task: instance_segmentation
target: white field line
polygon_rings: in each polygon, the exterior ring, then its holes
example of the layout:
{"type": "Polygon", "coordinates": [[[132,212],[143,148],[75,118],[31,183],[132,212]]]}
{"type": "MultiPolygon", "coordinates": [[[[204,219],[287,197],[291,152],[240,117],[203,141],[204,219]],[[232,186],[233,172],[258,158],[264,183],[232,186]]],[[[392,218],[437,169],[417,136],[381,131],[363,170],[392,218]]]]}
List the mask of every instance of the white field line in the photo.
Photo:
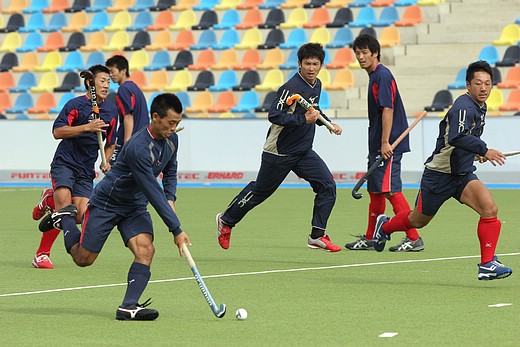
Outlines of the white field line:
{"type": "MultiPolygon", "coordinates": [[[[381,265],[389,265],[426,262],[444,261],[465,259],[480,258],[480,255],[475,255],[471,256],[463,256],[436,258],[420,259],[365,263],[315,267],[260,271],[222,274],[201,276],[205,279],[255,275],[285,273],[307,271],[314,271],[336,269],[356,267],[376,266],[381,265]]],[[[0,297],[7,297],[51,293],[69,291],[104,288],[108,287],[125,286],[128,284],[126,283],[108,284],[63,288],[35,291],[0,294],[0,297]]],[[[185,277],[183,278],[178,278],[148,281],[150,283],[158,283],[194,280],[194,277],[185,277]]],[[[499,254],[497,255],[503,257],[508,256],[515,256],[520,255],[520,253],[509,253],[505,254],[499,254]]]]}

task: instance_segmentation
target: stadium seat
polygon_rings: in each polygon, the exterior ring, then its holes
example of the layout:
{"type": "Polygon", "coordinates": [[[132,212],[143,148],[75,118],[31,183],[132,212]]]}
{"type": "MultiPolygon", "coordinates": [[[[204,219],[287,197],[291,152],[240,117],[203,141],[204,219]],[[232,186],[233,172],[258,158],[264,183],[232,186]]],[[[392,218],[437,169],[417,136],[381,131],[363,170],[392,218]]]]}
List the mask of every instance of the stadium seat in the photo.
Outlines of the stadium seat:
{"type": "Polygon", "coordinates": [[[48,35],[45,44],[37,49],[38,52],[45,52],[58,51],[59,49],[60,48],[65,46],[64,38],[62,33],[60,32],[62,31],[56,31],[58,32],[53,32],[48,35]]]}
{"type": "MultiPolygon", "coordinates": [[[[217,117],[220,118],[235,118],[235,117],[234,113],[227,111],[222,113],[217,117]]],[[[210,110],[209,112],[211,112],[210,110]]]]}
{"type": "Polygon", "coordinates": [[[326,44],[326,48],[334,48],[351,47],[353,43],[354,39],[354,37],[351,29],[347,27],[340,27],[336,32],[334,37],[332,41],[326,44]]]}
{"type": "Polygon", "coordinates": [[[132,71],[130,75],[130,80],[132,80],[138,87],[142,89],[144,86],[148,84],[147,82],[147,78],[146,74],[142,71],[132,71]]]}
{"type": "Polygon", "coordinates": [[[214,9],[219,11],[226,10],[236,9],[237,7],[241,2],[241,0],[221,0],[220,3],[216,4],[214,7],[214,9]]]}
{"type": "Polygon", "coordinates": [[[490,95],[486,102],[488,112],[489,111],[498,111],[500,108],[504,103],[504,96],[501,90],[499,89],[493,88],[491,91],[490,95]]]}
{"type": "Polygon", "coordinates": [[[211,68],[211,66],[216,64],[217,60],[216,61],[216,56],[213,50],[209,49],[208,49],[201,51],[198,57],[194,63],[187,66],[188,70],[207,70],[211,68]]]}
{"type": "Polygon", "coordinates": [[[44,72],[55,71],[57,67],[61,66],[62,64],[62,59],[61,54],[57,51],[52,51],[47,53],[43,60],[43,61],[40,65],[35,67],[34,70],[36,72],[44,72]]]}
{"type": "Polygon", "coordinates": [[[175,21],[174,17],[172,12],[168,11],[161,11],[157,16],[157,17],[154,22],[154,23],[148,26],[148,30],[152,31],[156,31],[167,30],[172,25],[174,25],[175,21]]]}
{"type": "Polygon", "coordinates": [[[466,75],[466,68],[461,68],[457,74],[455,81],[452,83],[448,84],[448,89],[465,89],[466,87],[466,79],[465,81],[466,75]]]}
{"type": "Polygon", "coordinates": [[[206,90],[211,86],[215,85],[215,81],[214,76],[212,72],[208,70],[204,70],[206,71],[203,71],[198,74],[194,84],[190,86],[186,87],[188,91],[199,91],[206,90]]]}
{"type": "Polygon", "coordinates": [[[102,48],[108,45],[108,39],[107,34],[103,31],[99,31],[91,34],[86,45],[79,48],[80,52],[89,52],[98,51],[102,50],[102,48]]]}
{"type": "Polygon", "coordinates": [[[41,77],[37,85],[36,86],[31,88],[30,92],[36,93],[43,92],[49,92],[53,91],[53,89],[59,86],[59,79],[57,74],[53,71],[49,72],[45,72],[41,77]]]}
{"type": "Polygon", "coordinates": [[[267,91],[276,90],[285,82],[283,72],[279,69],[274,69],[267,71],[267,72],[263,80],[259,85],[255,86],[255,90],[260,91],[267,91]]]}
{"type": "Polygon", "coordinates": [[[214,45],[218,44],[217,43],[217,39],[215,31],[211,30],[204,30],[199,37],[199,38],[198,42],[193,45],[189,46],[191,50],[199,50],[212,49],[214,45]]]}
{"type": "Polygon", "coordinates": [[[375,27],[384,27],[388,26],[393,25],[399,20],[399,14],[397,8],[393,6],[388,6],[390,7],[385,7],[381,12],[378,19],[373,25],[375,27]]]}
{"type": "Polygon", "coordinates": [[[44,113],[48,113],[52,108],[57,106],[56,101],[54,97],[54,94],[50,92],[45,92],[40,95],[37,100],[33,107],[31,107],[27,109],[27,113],[32,114],[44,113]]]}
{"type": "Polygon", "coordinates": [[[31,51],[24,54],[21,61],[18,66],[12,68],[13,73],[14,72],[21,72],[34,71],[34,68],[40,64],[39,56],[35,51],[31,51]]]}
{"type": "Polygon", "coordinates": [[[244,0],[239,4],[238,4],[236,8],[239,10],[248,10],[250,9],[257,8],[265,2],[265,0],[244,0]]]}
{"type": "Polygon", "coordinates": [[[370,6],[375,7],[392,7],[396,0],[375,0],[370,3],[370,6]]]}
{"type": "MultiPolygon", "coordinates": [[[[171,34],[169,30],[163,30],[155,33],[155,36],[151,44],[145,46],[145,49],[149,51],[154,51],[168,49],[169,46],[173,43],[171,34]]],[[[140,12],[143,13],[145,12],[140,12]]]]}
{"type": "Polygon", "coordinates": [[[327,44],[331,42],[330,34],[329,30],[325,27],[321,27],[314,30],[311,35],[309,42],[314,42],[319,43],[323,46],[326,47],[327,44]]]}
{"type": "Polygon", "coordinates": [[[172,64],[170,56],[168,51],[164,50],[162,50],[155,53],[150,64],[144,67],[144,71],[153,71],[165,69],[172,64]]]}
{"type": "Polygon", "coordinates": [[[150,35],[148,31],[140,31],[135,34],[131,44],[123,48],[124,51],[135,51],[142,50],[147,46],[151,44],[151,42],[150,35]]]}
{"type": "Polygon", "coordinates": [[[147,51],[145,50],[135,50],[131,55],[129,59],[128,59],[130,71],[143,70],[145,66],[149,65],[149,56],[147,51]]]}
{"type": "Polygon", "coordinates": [[[495,65],[499,59],[499,53],[497,48],[491,45],[487,46],[486,46],[481,49],[478,57],[477,60],[482,60],[486,61],[491,65],[495,65]]]}
{"type": "Polygon", "coordinates": [[[66,16],[62,13],[54,13],[49,20],[47,25],[45,28],[41,29],[41,32],[50,32],[59,31],[64,27],[67,25],[67,20],[66,16]]]}
{"type": "Polygon", "coordinates": [[[73,13],[83,11],[87,10],[85,9],[90,6],[90,0],[74,0],[71,6],[65,9],[64,12],[69,13],[73,13]]]}
{"type": "Polygon", "coordinates": [[[187,87],[193,84],[192,80],[192,76],[190,72],[186,70],[180,70],[174,74],[172,81],[170,85],[165,87],[164,90],[170,92],[180,91],[184,91],[188,88],[187,87]]]}
{"type": "Polygon", "coordinates": [[[324,5],[330,0],[310,0],[303,5],[304,8],[309,8],[311,9],[324,7],[324,5]]]}
{"type": "Polygon", "coordinates": [[[262,63],[258,64],[256,68],[256,69],[261,70],[277,69],[283,64],[285,59],[284,56],[283,51],[279,48],[274,48],[269,50],[268,50],[262,63]]]}
{"type": "Polygon", "coordinates": [[[135,3],[131,6],[128,9],[129,12],[144,12],[149,10],[150,8],[151,7],[155,5],[154,2],[154,0],[135,0],[135,3]]]}
{"type": "Polygon", "coordinates": [[[122,50],[126,47],[130,45],[130,41],[128,33],[125,31],[116,31],[112,36],[108,44],[102,47],[103,52],[104,51],[115,51],[122,50]]]}
{"type": "Polygon", "coordinates": [[[216,50],[223,50],[232,48],[237,44],[240,42],[240,37],[238,33],[235,29],[230,29],[226,31],[225,31],[222,36],[219,42],[214,45],[213,44],[213,49],[216,50]]]}
{"type": "Polygon", "coordinates": [[[496,66],[499,67],[509,67],[514,66],[519,63],[520,63],[520,46],[518,45],[512,45],[514,46],[509,46],[504,53],[502,60],[496,62],[496,66]]]}
{"type": "Polygon", "coordinates": [[[397,0],[394,4],[394,6],[403,6],[408,7],[406,6],[416,5],[418,0],[397,0]]]}
{"type": "Polygon", "coordinates": [[[105,11],[108,7],[112,6],[112,0],[92,0],[94,1],[92,5],[93,6],[89,6],[84,10],[87,12],[105,12],[105,11]]]}
{"type": "Polygon", "coordinates": [[[171,11],[180,11],[191,10],[194,6],[198,4],[199,0],[177,0],[175,5],[172,5],[170,8],[171,11]]]}
{"type": "Polygon", "coordinates": [[[27,92],[33,87],[37,85],[37,81],[36,76],[33,71],[28,71],[24,73],[20,76],[20,77],[17,84],[9,89],[9,92],[14,93],[27,92]]]}
{"type": "Polygon", "coordinates": [[[237,10],[236,9],[232,9],[225,12],[220,23],[216,23],[213,27],[214,30],[225,30],[234,29],[236,25],[240,24],[240,16],[237,10]]]}
{"type": "Polygon", "coordinates": [[[271,29],[268,33],[264,43],[257,46],[258,49],[272,49],[277,47],[282,43],[284,43],[285,39],[284,32],[280,29],[278,29],[274,28],[276,29],[271,29]]]}
{"type": "Polygon", "coordinates": [[[232,70],[227,70],[222,72],[219,78],[215,84],[209,87],[209,91],[215,92],[216,91],[228,91],[230,90],[238,84],[238,78],[236,73],[232,70]]]}
{"type": "Polygon", "coordinates": [[[253,110],[256,112],[269,112],[271,106],[274,100],[276,99],[277,93],[276,91],[271,91],[267,93],[266,94],[263,101],[261,105],[260,105],[253,110]]]}
{"type": "Polygon", "coordinates": [[[170,25],[169,29],[172,30],[187,30],[191,29],[192,26],[196,24],[196,15],[194,11],[190,9],[191,10],[185,10],[180,13],[176,23],[172,25],[170,25]]]}
{"type": "Polygon", "coordinates": [[[67,55],[62,65],[56,67],[56,72],[64,72],[79,71],[85,68],[84,59],[83,61],[83,56],[80,52],[76,51],[73,51],[67,55]]]}
{"type": "Polygon", "coordinates": [[[88,67],[99,64],[104,65],[106,60],[104,55],[102,52],[98,51],[93,51],[95,52],[92,52],[88,55],[85,66],[88,67]]]}
{"type": "Polygon", "coordinates": [[[181,70],[186,69],[189,65],[193,64],[193,58],[192,53],[188,50],[182,50],[177,54],[175,58],[174,63],[166,68],[168,70],[181,70]]]}
{"type": "Polygon", "coordinates": [[[23,113],[24,112],[28,109],[34,106],[34,101],[32,96],[28,93],[25,92],[18,95],[12,107],[6,109],[5,112],[9,114],[23,113]]]}
{"type": "Polygon", "coordinates": [[[347,5],[350,7],[366,7],[370,5],[370,3],[374,0],[354,0],[347,5]]]}
{"type": "Polygon", "coordinates": [[[15,87],[15,79],[13,74],[9,71],[5,71],[0,73],[0,92],[6,92],[10,90],[11,88],[15,87]]]}
{"type": "Polygon", "coordinates": [[[331,83],[331,76],[330,72],[326,69],[324,69],[322,68],[319,72],[317,77],[321,82],[323,90],[324,89],[326,89],[331,83]]]}
{"type": "Polygon", "coordinates": [[[393,24],[396,26],[414,26],[423,22],[423,14],[422,10],[419,6],[415,5],[413,5],[405,8],[400,20],[397,21],[393,24]]]}
{"type": "Polygon", "coordinates": [[[271,29],[279,27],[280,24],[285,22],[285,17],[284,12],[280,9],[271,9],[267,15],[265,20],[263,23],[258,25],[259,30],[260,29],[271,29]]]}
{"type": "Polygon", "coordinates": [[[242,118],[245,119],[253,119],[258,118],[256,114],[252,112],[247,112],[243,114],[242,118]]]}
{"type": "Polygon", "coordinates": [[[333,81],[324,88],[327,90],[345,90],[354,87],[355,83],[355,79],[353,74],[351,70],[347,68],[343,68],[338,70],[335,75],[333,81]]]}
{"type": "Polygon", "coordinates": [[[5,27],[1,28],[0,29],[0,33],[3,33],[18,32],[20,28],[24,27],[25,25],[25,20],[23,15],[19,13],[13,13],[9,18],[5,27]]]}
{"type": "MultiPolygon", "coordinates": [[[[188,107],[191,106],[191,102],[190,97],[188,93],[184,91],[179,91],[175,93],[181,102],[183,106],[183,110],[184,109],[188,107]]],[[[151,101],[148,103],[151,104],[151,101]]]]}
{"type": "Polygon", "coordinates": [[[453,103],[453,98],[452,93],[448,90],[441,90],[436,93],[432,102],[431,106],[427,106],[423,109],[428,112],[441,112],[445,110],[443,109],[449,108],[453,103]]]}
{"type": "Polygon", "coordinates": [[[330,14],[328,9],[324,7],[319,7],[321,8],[316,8],[312,13],[309,22],[304,24],[302,28],[316,28],[324,26],[331,23],[331,19],[330,14]]]}
{"type": "Polygon", "coordinates": [[[216,64],[212,65],[211,68],[213,70],[228,70],[233,68],[239,62],[238,53],[236,50],[232,49],[227,49],[221,53],[218,60],[216,64]]]}
{"type": "Polygon", "coordinates": [[[192,26],[191,30],[206,30],[211,29],[214,25],[218,23],[218,17],[216,12],[212,10],[207,10],[203,12],[201,16],[198,24],[192,26]]]}
{"type": "Polygon", "coordinates": [[[495,86],[499,83],[503,82],[502,81],[501,73],[499,69],[499,68],[492,66],[493,78],[493,82],[491,83],[495,86]]]}
{"type": "Polygon", "coordinates": [[[388,47],[392,47],[396,45],[400,45],[401,42],[400,37],[400,33],[399,28],[398,28],[394,26],[386,26],[381,33],[379,40],[380,46],[383,48],[388,47]]]}
{"type": "Polygon", "coordinates": [[[0,52],[15,52],[22,44],[22,40],[20,34],[17,32],[10,32],[5,35],[3,35],[4,39],[0,47],[0,52]]]}
{"type": "MultiPolygon", "coordinates": [[[[131,25],[130,25],[125,29],[128,31],[134,31],[153,30],[148,28],[152,25],[153,27],[154,21],[150,12],[148,11],[140,11],[142,12],[138,12],[134,20],[131,25]]],[[[168,28],[167,26],[166,29],[168,28]]]]}
{"type": "Polygon", "coordinates": [[[325,7],[330,8],[334,8],[341,9],[349,6],[347,5],[354,0],[330,0],[329,2],[325,3],[325,7]]]}
{"type": "Polygon", "coordinates": [[[46,28],[46,25],[44,15],[41,13],[35,13],[30,16],[30,17],[26,25],[22,27],[19,27],[18,30],[20,33],[24,33],[40,31],[46,28]]]}
{"type": "Polygon", "coordinates": [[[28,35],[27,36],[25,41],[23,45],[17,48],[16,47],[16,52],[20,53],[27,52],[35,51],[44,44],[42,35],[37,32],[33,32],[28,35]]]}
{"type": "Polygon", "coordinates": [[[249,9],[245,14],[242,21],[234,27],[238,30],[243,30],[255,28],[262,24],[263,22],[263,17],[262,13],[259,9],[255,8],[251,9],[249,9]]]}
{"type": "Polygon", "coordinates": [[[104,10],[108,12],[113,12],[128,11],[129,8],[133,6],[134,2],[134,0],[113,0],[113,4],[104,10]]]}
{"type": "Polygon", "coordinates": [[[507,102],[500,106],[499,109],[501,111],[520,111],[520,89],[515,89],[513,90],[512,90],[508,97],[507,102]]]}
{"type": "Polygon", "coordinates": [[[64,46],[59,48],[60,53],[61,52],[68,52],[77,50],[81,47],[86,45],[86,41],[83,32],[74,32],[69,37],[67,44],[64,46]]]}
{"type": "Polygon", "coordinates": [[[337,50],[333,59],[331,62],[324,66],[328,69],[340,69],[347,68],[351,64],[356,61],[355,54],[351,47],[342,47],[337,50]]]}
{"type": "Polygon", "coordinates": [[[174,5],[176,1],[174,0],[157,0],[157,3],[150,7],[149,10],[150,11],[164,11],[170,9],[170,7],[174,5]]]}
{"type": "Polygon", "coordinates": [[[280,28],[283,29],[302,28],[304,24],[308,22],[308,18],[306,9],[300,8],[295,8],[290,12],[286,22],[280,24],[280,28]]]}
{"type": "Polygon", "coordinates": [[[421,6],[436,6],[440,4],[445,2],[445,0],[418,0],[417,4],[421,6]]]}
{"type": "Polygon", "coordinates": [[[132,17],[128,11],[120,11],[115,14],[110,25],[106,26],[104,30],[109,32],[122,31],[126,30],[131,24],[132,26],[132,17]]]}
{"type": "Polygon", "coordinates": [[[67,92],[63,94],[62,94],[60,98],[56,107],[54,107],[49,110],[49,113],[56,114],[60,112],[68,101],[77,96],[72,92],[67,92]]]}
{"type": "Polygon", "coordinates": [[[188,49],[191,45],[195,44],[195,40],[193,32],[189,29],[187,29],[180,32],[175,39],[175,42],[167,46],[168,51],[169,50],[184,50],[188,49]]]}
{"type": "Polygon", "coordinates": [[[82,31],[89,32],[95,32],[105,30],[106,27],[110,25],[110,18],[109,16],[106,12],[103,11],[95,13],[95,14],[92,18],[90,25],[85,26],[82,31]]]}
{"type": "Polygon", "coordinates": [[[280,8],[281,4],[285,2],[285,0],[265,0],[265,2],[259,5],[258,8],[263,10],[267,9],[280,8]]]}
{"type": "Polygon", "coordinates": [[[73,71],[72,72],[68,72],[63,79],[61,85],[53,89],[54,92],[68,92],[73,91],[77,89],[82,85],[82,81],[81,81],[78,73],[73,71]]]}
{"type": "Polygon", "coordinates": [[[279,47],[283,49],[293,49],[298,48],[303,44],[307,42],[307,35],[305,30],[301,28],[298,28],[291,30],[287,39],[286,42],[280,44],[279,47]]]}
{"type": "Polygon", "coordinates": [[[497,86],[499,88],[515,88],[515,89],[520,87],[520,66],[514,66],[509,69],[505,78],[502,82],[498,83],[497,86]]]}
{"type": "Polygon", "coordinates": [[[7,92],[3,91],[5,92],[0,92],[0,114],[1,114],[5,113],[6,109],[11,108],[12,106],[12,104],[10,96],[7,92]]]}
{"type": "Polygon", "coordinates": [[[369,27],[373,25],[377,20],[376,13],[373,7],[368,6],[361,8],[361,9],[358,14],[354,21],[350,22],[349,25],[351,27],[369,27]]]}
{"type": "Polygon", "coordinates": [[[68,8],[70,7],[69,1],[67,0],[52,0],[50,4],[47,8],[43,9],[43,13],[54,13],[63,12],[68,8]]]}
{"type": "Polygon", "coordinates": [[[166,87],[169,85],[169,75],[166,71],[162,70],[160,70],[152,73],[150,80],[148,84],[142,87],[143,92],[150,92],[161,91],[166,87]]]}
{"type": "Polygon", "coordinates": [[[4,8],[3,8],[1,12],[5,14],[20,14],[24,11],[23,10],[29,7],[29,0],[11,0],[8,7],[4,8]]]}
{"type": "Polygon", "coordinates": [[[18,57],[15,53],[11,52],[8,52],[2,56],[2,58],[0,62],[0,72],[7,71],[11,70],[13,67],[18,66],[18,57]]]}
{"type": "Polygon", "coordinates": [[[246,51],[242,57],[242,60],[232,68],[235,70],[250,70],[255,69],[257,65],[261,63],[261,56],[259,50],[255,48],[246,51]]]}
{"type": "Polygon", "coordinates": [[[196,93],[191,106],[184,109],[186,113],[207,112],[209,108],[213,105],[213,94],[207,91],[203,91],[196,93]]]}
{"type": "Polygon", "coordinates": [[[221,93],[220,94],[217,98],[217,100],[214,105],[209,108],[208,112],[214,113],[223,112],[229,112],[233,107],[237,106],[237,103],[235,95],[233,92],[228,90],[221,93]]]}
{"type": "Polygon", "coordinates": [[[262,39],[262,35],[259,29],[255,28],[252,28],[247,30],[242,38],[241,42],[239,44],[235,45],[235,49],[248,49],[257,48],[260,43],[261,45],[262,39]]]}
{"type": "Polygon", "coordinates": [[[255,86],[260,84],[261,82],[259,74],[256,70],[249,70],[244,73],[241,80],[239,84],[233,87],[234,92],[235,91],[245,91],[253,89],[255,86]]]}
{"type": "Polygon", "coordinates": [[[253,112],[256,108],[260,106],[260,103],[259,96],[256,91],[252,90],[249,90],[242,94],[241,98],[237,105],[235,107],[231,108],[231,112],[253,112]]]}
{"type": "Polygon", "coordinates": [[[319,101],[320,109],[324,110],[332,108],[331,107],[330,96],[328,92],[327,91],[322,89],[319,99],[319,101]]]}
{"type": "Polygon", "coordinates": [[[307,1],[309,0],[285,0],[284,2],[280,4],[280,8],[285,9],[303,8],[303,5],[309,2],[307,1]]]}
{"type": "Polygon", "coordinates": [[[297,54],[298,50],[299,49],[295,48],[289,54],[285,60],[285,62],[279,66],[279,69],[284,70],[293,70],[298,69],[298,59],[297,54]]]}
{"type": "Polygon", "coordinates": [[[373,27],[365,27],[359,32],[358,36],[361,35],[368,34],[366,35],[371,35],[377,38],[377,33],[373,27]]]}
{"type": "Polygon", "coordinates": [[[83,31],[84,28],[88,26],[89,22],[88,16],[87,16],[86,12],[78,12],[73,14],[69,20],[68,25],[63,27],[61,30],[64,32],[79,32],[83,31]]]}
{"type": "Polygon", "coordinates": [[[193,10],[196,11],[200,11],[213,10],[215,6],[219,4],[220,0],[200,0],[198,4],[194,6],[193,5],[193,10]]]}

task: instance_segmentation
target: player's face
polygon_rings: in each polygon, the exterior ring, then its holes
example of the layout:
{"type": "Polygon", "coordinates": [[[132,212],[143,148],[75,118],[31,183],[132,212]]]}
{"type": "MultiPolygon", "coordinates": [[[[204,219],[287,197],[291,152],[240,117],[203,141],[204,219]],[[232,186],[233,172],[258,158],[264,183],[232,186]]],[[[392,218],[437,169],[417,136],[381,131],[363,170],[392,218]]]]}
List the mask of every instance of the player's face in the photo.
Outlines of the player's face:
{"type": "Polygon", "coordinates": [[[356,48],[355,52],[356,58],[358,61],[360,65],[360,67],[370,73],[374,70],[378,63],[377,57],[378,53],[377,52],[373,53],[371,52],[369,48],[356,48]]]}
{"type": "Polygon", "coordinates": [[[318,74],[322,66],[321,61],[317,58],[307,58],[302,60],[302,61],[298,63],[301,76],[311,85],[315,83],[318,74]]]}
{"type": "Polygon", "coordinates": [[[166,138],[170,136],[175,130],[182,119],[182,114],[176,113],[173,109],[169,109],[166,117],[160,118],[157,113],[152,113],[152,120],[150,130],[153,135],[157,140],[161,140],[166,138]]]}
{"type": "Polygon", "coordinates": [[[112,67],[108,67],[110,71],[110,76],[113,82],[117,84],[121,84],[120,83],[126,76],[126,70],[120,70],[115,66],[110,66],[112,67]]]}
{"type": "Polygon", "coordinates": [[[110,83],[110,75],[104,72],[98,72],[95,77],[94,82],[95,80],[96,93],[98,97],[99,98],[103,100],[107,97],[109,91],[110,83]]]}
{"type": "Polygon", "coordinates": [[[491,76],[487,73],[483,71],[478,71],[474,73],[473,79],[469,83],[467,82],[466,84],[468,92],[471,98],[477,102],[478,104],[482,106],[488,98],[492,89],[492,81],[491,76]]]}

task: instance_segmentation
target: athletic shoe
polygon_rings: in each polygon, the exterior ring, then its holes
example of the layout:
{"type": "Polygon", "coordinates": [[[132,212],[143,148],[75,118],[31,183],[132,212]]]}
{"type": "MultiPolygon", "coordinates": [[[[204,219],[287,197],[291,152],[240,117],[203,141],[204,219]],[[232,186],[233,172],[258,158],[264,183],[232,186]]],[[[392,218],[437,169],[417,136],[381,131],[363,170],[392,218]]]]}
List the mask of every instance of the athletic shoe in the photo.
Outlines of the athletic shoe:
{"type": "Polygon", "coordinates": [[[65,216],[70,216],[74,218],[76,218],[77,212],[77,207],[73,204],[64,207],[58,211],[55,212],[51,214],[52,223],[53,227],[58,229],[62,229],[61,222],[62,218],[65,216]]]}
{"type": "Polygon", "coordinates": [[[222,214],[220,213],[216,215],[217,233],[217,237],[219,245],[224,249],[228,249],[230,245],[230,239],[232,228],[222,222],[221,218],[222,214]]]}
{"type": "Polygon", "coordinates": [[[32,217],[35,221],[41,219],[50,208],[48,204],[47,199],[53,195],[53,191],[51,188],[47,188],[42,191],[40,200],[38,204],[33,208],[32,217]]]}
{"type": "Polygon", "coordinates": [[[373,240],[375,241],[374,246],[374,247],[377,252],[381,252],[383,251],[385,247],[386,241],[390,240],[390,235],[387,235],[382,229],[383,224],[387,222],[390,218],[383,214],[377,217],[374,235],[373,240]]]}
{"type": "Polygon", "coordinates": [[[357,240],[351,243],[347,243],[344,247],[350,250],[374,250],[374,243],[376,243],[372,240],[368,240],[365,235],[360,235],[357,240]]]}
{"type": "Polygon", "coordinates": [[[407,236],[401,242],[400,244],[391,247],[388,249],[392,252],[416,252],[424,250],[424,243],[421,237],[415,241],[410,240],[407,236]]]}
{"type": "Polygon", "coordinates": [[[41,253],[40,254],[36,254],[32,262],[32,266],[35,268],[48,269],[53,269],[54,267],[48,255],[49,254],[41,253]]]}
{"type": "Polygon", "coordinates": [[[506,278],[512,274],[512,269],[505,266],[499,261],[498,262],[497,256],[494,256],[493,260],[484,264],[478,264],[479,271],[478,272],[478,280],[490,280],[506,278]]]}
{"type": "Polygon", "coordinates": [[[51,217],[52,213],[48,213],[40,222],[38,226],[39,230],[42,232],[46,232],[54,229],[53,223],[51,217]]]}
{"type": "Polygon", "coordinates": [[[308,242],[307,246],[312,249],[322,249],[329,252],[337,252],[341,250],[341,247],[332,243],[330,240],[329,236],[325,234],[325,235],[317,239],[312,239],[310,235],[308,237],[308,242]]]}
{"type": "Polygon", "coordinates": [[[119,307],[116,312],[116,320],[137,320],[148,321],[155,320],[159,316],[159,312],[154,309],[145,308],[151,304],[151,299],[147,299],[143,304],[139,304],[127,307],[119,307]]]}

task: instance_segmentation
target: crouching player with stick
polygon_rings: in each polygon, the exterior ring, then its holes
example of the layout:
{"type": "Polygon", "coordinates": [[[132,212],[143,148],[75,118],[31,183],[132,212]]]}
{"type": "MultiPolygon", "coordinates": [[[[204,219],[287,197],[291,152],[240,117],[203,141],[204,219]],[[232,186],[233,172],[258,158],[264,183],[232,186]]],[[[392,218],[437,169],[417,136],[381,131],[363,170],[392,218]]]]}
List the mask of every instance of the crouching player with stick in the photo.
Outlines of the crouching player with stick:
{"type": "Polygon", "coordinates": [[[138,302],[151,277],[150,267],[154,253],[152,219],[147,209],[148,201],[154,207],[172,234],[182,256],[182,244],[190,244],[188,237],[181,229],[175,210],[174,203],[176,199],[178,135],[174,132],[182,117],[182,104],[176,95],[167,93],[158,95],[151,105],[151,124],[137,132],[124,146],[115,164],[95,188],[86,211],[81,232],[77,227],[75,217],[77,210],[74,205],[70,205],[52,214],[53,223],[64,232],[64,240],[66,249],[78,266],[84,267],[93,264],[113,228],[117,226],[124,243],[134,255],[134,260],[129,269],[126,293],[122,303],[116,311],[116,320],[154,320],[159,316],[158,311],[148,308],[149,300],[142,304],[138,302]],[[162,173],[162,189],[156,178],[162,173]]]}
{"type": "MultiPolygon", "coordinates": [[[[336,200],[336,186],[331,173],[325,163],[312,148],[316,128],[315,124],[324,125],[318,119],[320,114],[325,117],[319,109],[318,104],[321,88],[321,82],[317,77],[324,61],[325,53],[322,46],[316,43],[307,43],[300,47],[297,54],[298,58],[299,71],[287,82],[278,89],[277,96],[270,107],[268,118],[272,124],[268,132],[262,155],[261,165],[256,180],[251,182],[235,197],[224,213],[217,215],[217,230],[218,242],[223,249],[228,249],[230,244],[231,229],[253,208],[271,196],[291,171],[303,179],[308,181],[316,194],[312,219],[312,230],[308,238],[308,247],[333,252],[341,251],[341,247],[332,243],[329,237],[325,232],[328,220],[336,200]],[[309,112],[297,102],[288,107],[286,100],[294,94],[299,94],[304,100],[309,100],[315,110],[309,112]]],[[[334,130],[330,132],[339,135],[343,132],[339,125],[332,123],[334,130]]]]}
{"type": "Polygon", "coordinates": [[[415,209],[401,212],[390,219],[384,215],[378,215],[374,235],[376,251],[382,251],[391,234],[396,231],[405,231],[411,228],[422,228],[430,222],[444,202],[452,197],[476,211],[480,216],[477,228],[477,233],[480,244],[481,262],[478,266],[478,280],[491,280],[505,278],[512,274],[512,270],[498,261],[495,252],[501,228],[501,222],[497,217],[498,209],[488,189],[475,174],[474,158],[478,156],[491,162],[495,166],[505,164],[505,157],[500,151],[488,148],[485,142],[480,139],[484,128],[487,108],[486,103],[492,89],[493,71],[486,61],[477,61],[468,66],[466,76],[467,93],[458,97],[440,124],[436,146],[432,154],[426,161],[415,209]]]}

